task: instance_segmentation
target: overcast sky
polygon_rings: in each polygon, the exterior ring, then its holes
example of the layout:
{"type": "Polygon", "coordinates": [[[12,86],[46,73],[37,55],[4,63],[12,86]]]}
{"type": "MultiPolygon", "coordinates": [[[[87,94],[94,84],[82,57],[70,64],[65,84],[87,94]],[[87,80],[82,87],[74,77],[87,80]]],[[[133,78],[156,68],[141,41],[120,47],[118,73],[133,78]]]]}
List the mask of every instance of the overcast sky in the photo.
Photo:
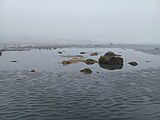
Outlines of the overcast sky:
{"type": "Polygon", "coordinates": [[[51,42],[55,43],[60,42],[73,42],[77,43],[81,41],[82,42],[90,43],[94,42],[101,43],[111,43],[109,42],[118,43],[155,44],[160,44],[160,0],[0,0],[0,42],[51,42]]]}

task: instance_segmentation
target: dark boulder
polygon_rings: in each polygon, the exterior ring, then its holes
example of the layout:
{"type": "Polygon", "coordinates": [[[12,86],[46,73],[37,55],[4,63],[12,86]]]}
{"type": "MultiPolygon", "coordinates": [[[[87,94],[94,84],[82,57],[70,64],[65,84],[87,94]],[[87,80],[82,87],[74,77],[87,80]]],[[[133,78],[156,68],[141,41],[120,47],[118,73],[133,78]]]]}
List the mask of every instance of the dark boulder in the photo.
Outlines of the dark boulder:
{"type": "Polygon", "coordinates": [[[31,72],[35,72],[35,70],[31,70],[31,72]]]}
{"type": "Polygon", "coordinates": [[[113,65],[123,65],[123,58],[119,57],[112,56],[114,57],[108,56],[102,56],[99,58],[99,62],[100,64],[113,65]]]}
{"type": "Polygon", "coordinates": [[[139,64],[136,62],[129,62],[128,64],[132,65],[133,66],[137,66],[139,64]]]}
{"type": "Polygon", "coordinates": [[[85,69],[79,71],[85,74],[91,74],[92,72],[93,71],[89,68],[85,68],[85,69]]]}
{"type": "Polygon", "coordinates": [[[119,65],[109,65],[103,64],[99,64],[100,67],[104,69],[111,70],[122,69],[123,68],[123,64],[119,65]]]}
{"type": "Polygon", "coordinates": [[[80,52],[80,54],[86,54],[86,52],[80,52]]]}
{"type": "Polygon", "coordinates": [[[103,56],[116,56],[116,54],[114,52],[110,51],[109,51],[103,56]]]}
{"type": "Polygon", "coordinates": [[[103,56],[100,56],[99,61],[100,68],[101,67],[105,69],[111,70],[118,69],[122,69],[123,65],[123,58],[119,57],[121,55],[117,55],[113,52],[110,51],[108,52],[103,56]]]}
{"type": "Polygon", "coordinates": [[[9,62],[19,62],[14,60],[12,61],[9,62]]]}
{"type": "Polygon", "coordinates": [[[2,56],[2,52],[0,50],[0,56],[2,56]]]}
{"type": "Polygon", "coordinates": [[[62,52],[60,51],[58,51],[58,54],[62,54],[62,52]]]}

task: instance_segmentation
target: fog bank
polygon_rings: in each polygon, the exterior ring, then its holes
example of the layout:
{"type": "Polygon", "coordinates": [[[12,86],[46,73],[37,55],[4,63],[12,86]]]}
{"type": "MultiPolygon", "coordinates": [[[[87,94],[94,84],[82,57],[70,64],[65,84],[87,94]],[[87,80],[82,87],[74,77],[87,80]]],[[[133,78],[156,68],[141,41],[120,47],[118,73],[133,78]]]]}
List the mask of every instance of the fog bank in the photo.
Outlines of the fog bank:
{"type": "Polygon", "coordinates": [[[61,43],[113,43],[152,44],[160,44],[160,0],[51,0],[0,0],[0,42],[26,42],[61,43]]]}

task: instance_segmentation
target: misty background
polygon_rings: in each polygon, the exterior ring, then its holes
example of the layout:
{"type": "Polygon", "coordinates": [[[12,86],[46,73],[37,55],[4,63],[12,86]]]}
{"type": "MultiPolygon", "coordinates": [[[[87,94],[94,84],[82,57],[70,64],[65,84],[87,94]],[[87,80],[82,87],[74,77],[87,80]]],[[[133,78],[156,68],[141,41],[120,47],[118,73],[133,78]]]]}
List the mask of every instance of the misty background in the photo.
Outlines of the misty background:
{"type": "Polygon", "coordinates": [[[160,44],[160,0],[0,0],[0,43],[9,42],[34,43],[38,42],[45,43],[108,43],[135,44],[160,44]]]}

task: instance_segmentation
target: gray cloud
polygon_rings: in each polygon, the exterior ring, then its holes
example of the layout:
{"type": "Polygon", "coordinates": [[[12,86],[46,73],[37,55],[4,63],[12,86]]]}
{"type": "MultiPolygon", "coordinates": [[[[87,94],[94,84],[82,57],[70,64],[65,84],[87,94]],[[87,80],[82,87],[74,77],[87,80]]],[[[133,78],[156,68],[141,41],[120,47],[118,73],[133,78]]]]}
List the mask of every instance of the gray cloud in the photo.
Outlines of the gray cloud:
{"type": "Polygon", "coordinates": [[[160,4],[159,0],[26,0],[0,0],[0,42],[12,41],[13,42],[58,42],[58,40],[61,42],[78,42],[82,40],[82,42],[89,40],[88,42],[109,43],[111,42],[116,43],[137,43],[156,44],[160,44],[160,4]]]}

